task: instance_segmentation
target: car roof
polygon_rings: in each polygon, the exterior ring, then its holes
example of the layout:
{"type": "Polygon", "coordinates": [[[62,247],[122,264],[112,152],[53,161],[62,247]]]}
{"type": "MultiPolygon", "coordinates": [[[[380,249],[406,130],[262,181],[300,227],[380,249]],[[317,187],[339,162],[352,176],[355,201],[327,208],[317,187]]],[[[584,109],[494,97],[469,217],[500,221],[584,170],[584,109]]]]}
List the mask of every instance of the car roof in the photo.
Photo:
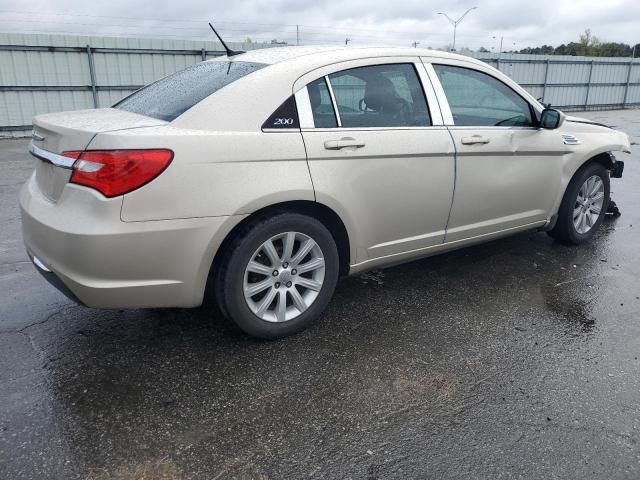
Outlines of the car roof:
{"type": "MultiPolygon", "coordinates": [[[[361,46],[286,46],[251,50],[241,54],[231,57],[231,61],[239,61],[269,64],[275,64],[304,58],[306,62],[315,63],[319,66],[329,64],[338,57],[342,61],[356,60],[364,58],[398,56],[420,56],[463,60],[472,63],[483,63],[473,58],[441,51],[421,48],[401,47],[361,46]]],[[[211,61],[229,61],[229,56],[218,57],[211,61]]]]}
{"type": "Polygon", "coordinates": [[[429,61],[475,66],[484,71],[490,71],[531,101],[536,102],[533,98],[511,80],[485,63],[470,57],[439,51],[406,47],[305,46],[292,46],[251,50],[231,57],[219,56],[206,62],[250,62],[269,65],[265,68],[260,68],[222,88],[192,107],[173,121],[172,125],[181,128],[189,128],[193,125],[209,125],[212,130],[223,131],[243,131],[247,129],[259,131],[266,118],[270,116],[278,106],[310,82],[324,75],[356,64],[360,66],[381,63],[396,63],[397,59],[407,58],[407,62],[413,62],[417,58],[423,58],[429,61]],[[234,112],[230,115],[211,115],[211,111],[234,112]],[[237,108],[241,104],[248,108],[237,108]]]}

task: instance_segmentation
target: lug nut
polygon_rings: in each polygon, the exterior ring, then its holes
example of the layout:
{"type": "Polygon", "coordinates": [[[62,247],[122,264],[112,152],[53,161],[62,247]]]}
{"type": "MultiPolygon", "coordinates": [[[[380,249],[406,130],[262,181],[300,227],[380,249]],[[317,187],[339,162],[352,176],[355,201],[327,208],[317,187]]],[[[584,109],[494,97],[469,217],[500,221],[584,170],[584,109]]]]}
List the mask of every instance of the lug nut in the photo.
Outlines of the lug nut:
{"type": "Polygon", "coordinates": [[[290,281],[286,283],[286,287],[289,288],[292,286],[292,282],[290,281]]]}
{"type": "Polygon", "coordinates": [[[280,282],[276,282],[275,284],[275,288],[280,288],[281,285],[280,282]]]}
{"type": "Polygon", "coordinates": [[[275,269],[272,273],[273,276],[275,277],[279,275],[279,272],[276,270],[275,269]]]}
{"type": "Polygon", "coordinates": [[[298,274],[297,273],[297,270],[295,269],[294,269],[290,272],[294,275],[298,274]]]}
{"type": "Polygon", "coordinates": [[[288,268],[288,263],[286,262],[283,263],[283,268],[288,268]]]}

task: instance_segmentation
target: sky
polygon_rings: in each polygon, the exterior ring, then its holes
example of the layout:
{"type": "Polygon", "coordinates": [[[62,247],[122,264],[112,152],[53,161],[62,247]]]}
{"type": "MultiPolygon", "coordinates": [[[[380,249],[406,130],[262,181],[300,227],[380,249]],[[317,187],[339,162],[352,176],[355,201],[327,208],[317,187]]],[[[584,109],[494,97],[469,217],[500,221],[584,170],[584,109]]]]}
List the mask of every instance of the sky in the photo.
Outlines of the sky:
{"type": "Polygon", "coordinates": [[[640,42],[640,0],[447,0],[242,0],[219,2],[192,0],[167,1],[149,0],[117,0],[90,2],[83,0],[0,0],[0,32],[68,33],[138,37],[212,39],[206,22],[212,21],[225,40],[242,41],[248,38],[260,42],[275,39],[295,44],[298,38],[301,44],[344,44],[347,37],[353,45],[377,44],[408,45],[418,41],[421,47],[441,48],[452,44],[453,27],[439,11],[457,20],[467,9],[477,6],[458,24],[456,47],[476,49],[483,47],[498,52],[502,38],[503,50],[521,49],[528,46],[553,45],[575,41],[587,27],[601,40],[634,44],[640,42]]]}

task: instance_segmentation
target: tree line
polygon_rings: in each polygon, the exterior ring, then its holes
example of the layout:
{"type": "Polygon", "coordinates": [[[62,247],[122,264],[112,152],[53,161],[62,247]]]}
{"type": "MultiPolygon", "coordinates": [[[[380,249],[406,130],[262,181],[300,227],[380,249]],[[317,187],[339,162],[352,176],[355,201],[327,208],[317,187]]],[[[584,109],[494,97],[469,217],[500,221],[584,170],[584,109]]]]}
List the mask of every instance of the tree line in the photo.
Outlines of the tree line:
{"type": "MultiPolygon", "coordinates": [[[[543,45],[539,47],[530,47],[524,48],[518,51],[510,51],[509,53],[556,55],[586,56],[605,57],[640,57],[640,42],[633,45],[615,42],[601,42],[588,28],[579,38],[578,42],[571,42],[554,47],[549,45],[543,45]]],[[[488,51],[482,47],[480,51],[488,51]]]]}

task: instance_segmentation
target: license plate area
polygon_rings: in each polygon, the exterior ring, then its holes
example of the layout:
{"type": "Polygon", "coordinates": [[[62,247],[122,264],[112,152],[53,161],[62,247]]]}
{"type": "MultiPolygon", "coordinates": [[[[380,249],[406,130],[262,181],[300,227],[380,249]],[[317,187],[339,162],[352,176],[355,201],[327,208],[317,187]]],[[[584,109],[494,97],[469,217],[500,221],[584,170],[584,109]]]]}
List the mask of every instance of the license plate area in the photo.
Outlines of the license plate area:
{"type": "Polygon", "coordinates": [[[71,172],[69,169],[58,167],[46,161],[38,160],[36,167],[36,184],[43,195],[52,202],[56,202],[61,195],[65,185],[67,184],[70,178],[71,172]]]}

